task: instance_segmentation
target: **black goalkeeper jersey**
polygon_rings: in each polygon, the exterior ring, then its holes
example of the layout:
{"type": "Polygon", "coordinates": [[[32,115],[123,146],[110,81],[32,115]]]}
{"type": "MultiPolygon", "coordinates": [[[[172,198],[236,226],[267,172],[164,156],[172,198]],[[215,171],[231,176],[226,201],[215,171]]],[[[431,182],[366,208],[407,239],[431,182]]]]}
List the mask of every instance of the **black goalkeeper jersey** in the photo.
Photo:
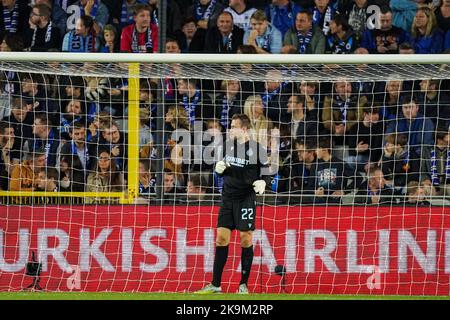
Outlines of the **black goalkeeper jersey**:
{"type": "Polygon", "coordinates": [[[252,193],[254,194],[253,186],[253,182],[261,179],[262,169],[268,166],[267,152],[260,144],[253,140],[240,144],[236,141],[228,141],[225,150],[224,160],[227,164],[227,167],[223,174],[224,180],[222,195],[224,199],[233,200],[242,200],[252,193]]]}

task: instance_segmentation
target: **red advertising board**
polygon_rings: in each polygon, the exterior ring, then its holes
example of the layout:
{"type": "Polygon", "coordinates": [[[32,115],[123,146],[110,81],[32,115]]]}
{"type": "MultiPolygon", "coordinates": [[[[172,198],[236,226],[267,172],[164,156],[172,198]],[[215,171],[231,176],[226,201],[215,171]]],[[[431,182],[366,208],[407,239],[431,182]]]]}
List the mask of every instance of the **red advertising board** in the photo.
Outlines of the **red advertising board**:
{"type": "MultiPolygon", "coordinates": [[[[218,207],[203,206],[58,206],[40,207],[10,206],[0,208],[0,291],[20,290],[32,282],[32,278],[25,275],[25,266],[34,251],[42,264],[41,285],[50,291],[89,291],[190,292],[198,289],[211,280],[218,207]]],[[[257,229],[254,233],[255,256],[249,284],[252,292],[277,292],[319,294],[372,294],[449,295],[450,257],[450,208],[442,207],[271,207],[257,208],[257,229]],[[282,287],[282,277],[274,272],[276,265],[286,268],[285,283],[282,287]]],[[[239,235],[234,231],[228,260],[223,277],[223,291],[236,292],[240,278],[240,254],[239,235]]]]}

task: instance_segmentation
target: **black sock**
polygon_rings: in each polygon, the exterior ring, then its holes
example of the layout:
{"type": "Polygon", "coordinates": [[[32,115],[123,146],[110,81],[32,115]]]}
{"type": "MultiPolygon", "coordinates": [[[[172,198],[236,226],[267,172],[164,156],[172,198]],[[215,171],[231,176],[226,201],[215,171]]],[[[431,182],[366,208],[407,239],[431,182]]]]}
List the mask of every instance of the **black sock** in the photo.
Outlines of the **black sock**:
{"type": "Polygon", "coordinates": [[[241,259],[241,279],[240,284],[247,284],[252,264],[254,252],[253,251],[253,246],[251,246],[247,248],[242,248],[241,259]]]}
{"type": "Polygon", "coordinates": [[[213,279],[212,284],[217,287],[220,287],[223,270],[227,260],[228,254],[228,245],[226,246],[216,246],[216,251],[214,260],[213,271],[213,279]]]}

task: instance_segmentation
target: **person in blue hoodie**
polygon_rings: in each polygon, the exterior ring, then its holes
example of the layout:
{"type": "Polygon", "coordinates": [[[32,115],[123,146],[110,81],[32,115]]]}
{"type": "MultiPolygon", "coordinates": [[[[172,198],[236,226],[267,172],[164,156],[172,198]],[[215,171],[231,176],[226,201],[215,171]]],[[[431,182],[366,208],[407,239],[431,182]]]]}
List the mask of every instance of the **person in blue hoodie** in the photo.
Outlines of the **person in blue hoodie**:
{"type": "Polygon", "coordinates": [[[436,18],[434,12],[430,8],[426,7],[420,7],[417,11],[412,27],[411,36],[412,43],[415,49],[415,54],[432,54],[441,53],[443,49],[444,36],[441,30],[437,28],[436,18]]]}
{"type": "Polygon", "coordinates": [[[297,13],[301,12],[301,7],[296,4],[292,1],[288,0],[272,0],[272,3],[265,7],[265,12],[267,17],[270,22],[281,32],[283,37],[285,34],[294,24],[297,13]]]}
{"type": "Polygon", "coordinates": [[[265,13],[261,10],[257,10],[251,17],[250,22],[252,27],[245,32],[243,42],[248,45],[255,47],[257,53],[271,53],[276,54],[280,53],[282,45],[282,35],[280,31],[269,22],[265,13]]]}

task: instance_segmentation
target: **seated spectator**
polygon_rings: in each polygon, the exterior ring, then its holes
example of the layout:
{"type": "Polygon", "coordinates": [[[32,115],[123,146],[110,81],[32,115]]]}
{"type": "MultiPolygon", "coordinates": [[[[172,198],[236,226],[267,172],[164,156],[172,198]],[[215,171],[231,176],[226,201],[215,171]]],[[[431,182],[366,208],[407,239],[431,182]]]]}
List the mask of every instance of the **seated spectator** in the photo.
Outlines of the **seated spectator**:
{"type": "Polygon", "coordinates": [[[190,124],[188,115],[185,109],[181,106],[174,105],[169,107],[167,112],[165,116],[165,126],[164,135],[165,151],[164,155],[165,159],[165,168],[170,171],[175,173],[177,176],[181,176],[183,174],[182,165],[179,160],[183,158],[183,150],[180,145],[178,140],[176,141],[176,137],[171,136],[175,130],[182,131],[189,131],[190,124]]]}
{"type": "Polygon", "coordinates": [[[402,103],[403,99],[405,95],[404,93],[406,84],[401,80],[388,80],[388,81],[380,83],[375,90],[376,94],[376,99],[382,106],[380,110],[380,115],[382,119],[386,121],[391,120],[395,120],[400,116],[402,112],[400,107],[402,103]]]}
{"type": "Polygon", "coordinates": [[[268,131],[273,129],[273,125],[272,121],[265,116],[264,111],[264,105],[261,96],[257,95],[247,97],[243,109],[244,113],[250,120],[252,136],[252,139],[261,144],[266,149],[268,145],[268,131]]]}
{"type": "Polygon", "coordinates": [[[13,34],[17,34],[21,36],[25,36],[25,30],[28,24],[28,20],[30,16],[30,8],[27,1],[17,0],[2,0],[0,4],[0,30],[4,30],[6,33],[13,34]]]}
{"type": "Polygon", "coordinates": [[[21,162],[21,164],[14,166],[11,171],[10,181],[9,188],[10,191],[32,191],[36,190],[37,186],[37,176],[39,171],[43,168],[45,168],[46,158],[44,150],[37,150],[34,152],[28,153],[26,159],[21,162]]]}
{"type": "Polygon", "coordinates": [[[216,25],[217,19],[220,13],[224,10],[225,6],[217,0],[195,0],[193,5],[188,8],[186,16],[193,17],[195,18],[195,21],[199,28],[206,30],[208,28],[216,25]]]}
{"type": "Polygon", "coordinates": [[[187,79],[178,79],[178,91],[182,100],[178,103],[183,106],[189,118],[190,125],[193,125],[195,121],[205,121],[214,118],[215,114],[214,106],[212,104],[206,97],[203,93],[203,91],[199,88],[197,80],[193,79],[185,80],[187,79]]]}
{"type": "Polygon", "coordinates": [[[18,34],[5,33],[0,39],[0,52],[20,52],[24,50],[24,47],[23,38],[18,34]]]}
{"type": "Polygon", "coordinates": [[[443,50],[444,35],[441,30],[437,28],[436,22],[436,18],[433,11],[427,7],[419,7],[418,9],[412,25],[411,38],[411,44],[413,45],[416,54],[434,54],[441,53],[443,50]]]}
{"type": "Polygon", "coordinates": [[[392,10],[393,16],[393,25],[407,32],[411,31],[411,27],[416,13],[417,7],[421,0],[417,1],[403,0],[390,0],[389,5],[392,10]]]}
{"type": "Polygon", "coordinates": [[[216,100],[216,119],[219,119],[220,123],[224,128],[228,129],[233,115],[242,113],[243,98],[243,94],[241,90],[240,81],[236,80],[223,80],[221,84],[221,88],[222,93],[217,96],[216,100]]]}
{"type": "Polygon", "coordinates": [[[94,161],[93,169],[94,171],[90,173],[87,178],[87,184],[86,188],[88,192],[119,192],[125,189],[125,183],[124,179],[123,172],[119,171],[118,167],[108,151],[103,150],[99,152],[98,157],[96,163],[94,161]]]}
{"type": "Polygon", "coordinates": [[[407,188],[407,196],[405,200],[405,204],[408,205],[425,206],[429,206],[431,205],[429,201],[427,199],[424,187],[417,181],[412,181],[408,183],[407,188]]]}
{"type": "Polygon", "coordinates": [[[355,169],[359,172],[363,172],[366,164],[371,162],[376,163],[380,160],[383,147],[383,141],[384,123],[380,119],[379,112],[379,107],[369,107],[367,104],[363,106],[363,120],[358,122],[355,126],[352,127],[348,133],[349,156],[345,160],[349,166],[355,169]]]}
{"type": "Polygon", "coordinates": [[[57,49],[61,48],[61,37],[59,29],[51,20],[51,9],[45,4],[38,5],[34,5],[32,9],[29,21],[29,27],[26,32],[25,37],[25,47],[30,51],[47,51],[50,49],[57,49]]]}
{"type": "Polygon", "coordinates": [[[146,108],[140,108],[139,116],[140,116],[139,138],[139,146],[141,150],[144,146],[145,146],[154,144],[153,143],[153,139],[151,131],[151,129],[148,125],[150,121],[150,110],[146,108]]]}
{"type": "MultiPolygon", "coordinates": [[[[305,95],[307,97],[306,112],[309,117],[314,117],[321,120],[321,116],[323,101],[323,95],[318,93],[320,86],[319,82],[308,81],[301,81],[298,86],[298,90],[301,95],[305,95]]],[[[320,121],[319,128],[322,128],[322,123],[320,121]]]]}
{"type": "Polygon", "coordinates": [[[59,183],[60,191],[66,192],[70,192],[73,190],[71,178],[73,174],[69,159],[65,156],[66,157],[61,157],[59,163],[59,183]]]}
{"type": "Polygon", "coordinates": [[[17,140],[14,133],[14,128],[10,126],[10,124],[4,121],[0,121],[0,190],[7,190],[10,173],[15,165],[20,164],[20,159],[21,157],[20,150],[17,149],[17,140]]]}
{"type": "Polygon", "coordinates": [[[293,26],[297,15],[301,10],[300,6],[297,5],[294,1],[288,0],[272,0],[272,3],[266,6],[265,13],[270,23],[281,32],[283,37],[287,31],[293,26]]]}
{"type": "Polygon", "coordinates": [[[58,151],[60,142],[60,137],[57,129],[52,126],[52,123],[47,114],[41,113],[35,116],[33,128],[33,132],[34,136],[33,139],[28,140],[25,142],[24,149],[25,152],[33,152],[41,149],[45,150],[47,162],[46,165],[53,168],[56,164],[58,155],[58,151]]]}
{"type": "Polygon", "coordinates": [[[139,162],[139,195],[147,195],[151,193],[155,193],[156,178],[152,175],[151,168],[151,164],[149,159],[140,159],[139,162]]]}
{"type": "Polygon", "coordinates": [[[341,81],[334,83],[334,94],[327,96],[324,100],[322,115],[322,121],[325,128],[330,131],[336,144],[347,144],[345,138],[353,126],[357,124],[358,121],[362,120],[363,114],[360,108],[368,102],[366,96],[354,94],[353,90],[352,83],[345,81],[341,81]]]}
{"type": "Polygon", "coordinates": [[[384,173],[381,167],[376,166],[370,168],[368,172],[368,179],[361,184],[358,189],[355,199],[355,203],[364,204],[384,205],[388,205],[393,204],[398,202],[400,194],[392,189],[388,188],[385,183],[384,173]]]}
{"type": "Polygon", "coordinates": [[[110,15],[112,19],[112,23],[120,30],[129,25],[134,24],[134,6],[138,3],[142,3],[145,1],[131,0],[120,0],[121,5],[119,6],[116,5],[111,8],[114,9],[110,11],[110,15]]]}
{"type": "MultiPolygon", "coordinates": [[[[173,1],[169,0],[171,1],[167,1],[166,14],[166,35],[173,36],[175,32],[181,28],[181,24],[183,20],[183,16],[177,1],[173,1]]],[[[152,15],[152,22],[156,24],[160,30],[159,17],[159,0],[142,0],[147,3],[151,6],[152,10],[151,17],[152,15]]]]}
{"type": "Polygon", "coordinates": [[[79,99],[74,99],[69,101],[64,109],[61,115],[60,124],[60,133],[62,138],[66,140],[70,140],[70,135],[71,128],[75,122],[82,122],[86,124],[83,115],[83,108],[84,110],[83,104],[79,99]]]}
{"type": "Polygon", "coordinates": [[[364,32],[360,46],[366,48],[370,53],[389,54],[393,54],[398,53],[399,45],[407,40],[408,34],[403,30],[397,27],[392,25],[392,10],[388,7],[382,7],[380,17],[380,29],[367,30],[364,32]]]}
{"type": "Polygon", "coordinates": [[[422,80],[420,83],[420,92],[418,95],[419,113],[423,115],[427,118],[433,121],[435,127],[448,126],[450,123],[450,98],[446,91],[441,84],[444,82],[441,80],[430,79],[432,80],[422,80]]]}
{"type": "Polygon", "coordinates": [[[51,117],[56,116],[58,109],[58,102],[48,98],[47,91],[48,87],[47,86],[48,80],[45,75],[41,74],[26,73],[24,74],[18,74],[21,84],[21,94],[24,99],[29,107],[29,111],[36,112],[45,112],[51,117]]]}
{"type": "Polygon", "coordinates": [[[419,181],[420,177],[419,175],[420,171],[420,157],[414,150],[407,145],[408,139],[405,134],[388,134],[385,140],[385,144],[382,157],[380,161],[380,165],[382,169],[388,185],[396,189],[402,189],[411,181],[419,181]]]}
{"type": "Polygon", "coordinates": [[[49,167],[45,168],[43,168],[39,171],[37,176],[36,191],[55,192],[56,192],[60,191],[59,182],[59,174],[58,172],[55,168],[49,167]]]}
{"type": "Polygon", "coordinates": [[[109,24],[103,28],[102,36],[100,40],[100,47],[99,52],[108,53],[115,53],[120,51],[120,40],[119,42],[120,37],[116,29],[113,25],[109,24]]]}
{"type": "Polygon", "coordinates": [[[330,0],[314,0],[315,5],[312,12],[313,24],[314,26],[318,26],[322,31],[324,35],[327,35],[329,30],[329,25],[331,21],[336,13],[335,8],[330,4],[330,0]]]}
{"type": "Polygon", "coordinates": [[[393,133],[404,133],[407,137],[409,147],[420,156],[422,153],[422,149],[425,145],[429,147],[434,145],[434,131],[435,127],[432,121],[426,118],[421,114],[419,112],[419,106],[416,102],[416,98],[412,95],[405,97],[402,104],[402,113],[401,117],[391,122],[386,129],[386,134],[393,133]]]}
{"type": "Polygon", "coordinates": [[[166,40],[165,51],[167,53],[173,53],[177,54],[181,53],[181,49],[180,45],[177,40],[169,38],[166,40]]]}
{"type": "Polygon", "coordinates": [[[206,33],[206,29],[198,28],[195,18],[191,17],[187,17],[182,24],[181,30],[177,31],[175,35],[176,39],[177,39],[181,46],[181,53],[201,53],[203,52],[206,33]]]}
{"type": "Polygon", "coordinates": [[[217,21],[217,25],[207,29],[204,51],[206,53],[236,53],[238,46],[243,44],[244,30],[238,27],[233,25],[233,18],[231,13],[227,12],[222,12],[218,17],[217,21]]]}
{"type": "Polygon", "coordinates": [[[202,176],[201,173],[190,173],[189,176],[189,180],[188,180],[186,189],[187,197],[188,201],[198,201],[205,200],[207,188],[207,185],[202,176]]]}
{"type": "Polygon", "coordinates": [[[253,46],[256,49],[257,53],[263,53],[261,54],[271,53],[276,54],[280,53],[282,44],[282,36],[281,32],[274,27],[268,20],[264,12],[258,9],[251,17],[251,29],[246,30],[243,41],[245,44],[253,46]]]}
{"type": "Polygon", "coordinates": [[[308,97],[305,95],[292,95],[288,101],[287,111],[291,118],[289,122],[290,124],[290,136],[297,139],[305,140],[307,136],[310,137],[316,137],[318,133],[318,119],[312,116],[306,112],[306,106],[308,102],[308,97]]]}
{"type": "Polygon", "coordinates": [[[436,142],[434,146],[429,148],[425,148],[425,154],[422,160],[422,165],[425,172],[429,175],[432,185],[442,194],[447,193],[450,188],[450,170],[449,172],[450,164],[450,133],[445,128],[438,128],[436,134],[436,142]]]}
{"type": "Polygon", "coordinates": [[[399,54],[415,54],[415,50],[409,42],[404,42],[399,45],[399,54]]]}
{"type": "Polygon", "coordinates": [[[134,24],[129,25],[122,30],[120,49],[122,52],[135,53],[151,53],[158,52],[158,28],[155,24],[151,22],[151,9],[148,5],[138,4],[134,8],[134,24]]]}
{"type": "Polygon", "coordinates": [[[347,185],[347,169],[344,161],[333,157],[331,152],[332,148],[332,141],[327,137],[321,137],[316,147],[316,152],[317,160],[312,167],[306,188],[309,194],[314,194],[312,202],[319,203],[340,203],[340,199],[344,195],[344,191],[347,185]]]}
{"type": "Polygon", "coordinates": [[[233,21],[234,25],[246,31],[250,26],[250,19],[252,15],[257,9],[248,5],[248,0],[229,0],[229,7],[225,8],[224,12],[230,12],[233,17],[233,21]]]}
{"type": "Polygon", "coordinates": [[[62,51],[73,52],[96,52],[96,36],[95,32],[93,28],[93,19],[89,16],[86,15],[79,18],[76,23],[76,29],[68,32],[64,37],[62,47],[62,51]]]}
{"type": "Polygon", "coordinates": [[[325,46],[326,40],[320,28],[312,25],[312,17],[311,13],[305,11],[297,13],[297,14],[294,26],[289,29],[286,33],[284,37],[284,46],[288,46],[291,45],[295,47],[297,52],[301,54],[321,54],[325,53],[325,46]]]}
{"type": "Polygon", "coordinates": [[[12,97],[11,102],[11,115],[3,119],[6,122],[12,127],[14,128],[14,134],[18,141],[18,150],[23,150],[23,146],[26,140],[33,138],[32,128],[34,121],[34,114],[31,112],[29,112],[26,102],[22,97],[12,97]]]}
{"type": "Polygon", "coordinates": [[[88,174],[90,170],[96,153],[94,147],[99,145],[97,144],[88,144],[87,139],[86,128],[84,122],[76,122],[71,126],[71,130],[70,134],[71,140],[65,143],[62,147],[60,153],[60,160],[56,167],[62,168],[61,162],[64,158],[68,165],[67,175],[70,182],[71,191],[84,191],[85,183],[88,174]]]}
{"type": "MultiPolygon", "coordinates": [[[[293,193],[298,193],[303,194],[303,192],[306,188],[311,174],[311,170],[316,160],[315,149],[317,138],[312,137],[304,140],[300,139],[296,139],[294,143],[294,147],[290,165],[285,165],[281,171],[282,179],[283,180],[288,182],[288,186],[283,189],[289,190],[293,193]],[[290,187],[290,189],[286,188],[290,187]]],[[[282,186],[279,190],[283,190],[282,186]]]]}
{"type": "Polygon", "coordinates": [[[98,142],[93,144],[98,145],[96,144],[102,145],[105,149],[109,150],[111,158],[113,159],[118,171],[126,171],[127,165],[128,154],[127,141],[128,141],[127,134],[120,131],[117,123],[113,121],[106,122],[102,122],[100,128],[100,136],[98,142]]]}
{"type": "Polygon", "coordinates": [[[50,20],[55,23],[59,30],[59,33],[61,37],[66,33],[67,27],[67,14],[65,10],[61,8],[62,7],[58,5],[57,1],[51,0],[35,0],[35,4],[37,5],[44,4],[48,7],[50,8],[51,13],[50,20]]]}
{"type": "Polygon", "coordinates": [[[434,12],[436,17],[437,25],[443,32],[448,32],[450,28],[450,1],[448,0],[442,0],[439,7],[435,8],[434,12]]]}
{"type": "Polygon", "coordinates": [[[264,110],[266,117],[271,119],[274,123],[287,122],[289,118],[287,111],[287,102],[289,98],[293,91],[292,83],[287,81],[283,81],[283,73],[279,70],[270,70],[266,72],[264,84],[264,90],[261,95],[264,104],[265,110],[264,110]]]}
{"type": "Polygon", "coordinates": [[[74,4],[79,6],[80,10],[80,17],[88,16],[92,18],[93,22],[93,30],[97,35],[101,34],[103,27],[108,23],[109,17],[109,11],[107,7],[103,4],[101,0],[79,0],[74,4]]]}
{"type": "Polygon", "coordinates": [[[349,25],[345,17],[341,15],[337,15],[331,20],[330,25],[329,34],[327,35],[326,42],[326,47],[325,52],[335,54],[348,54],[353,53],[358,46],[357,40],[355,35],[353,31],[349,25]]]}

